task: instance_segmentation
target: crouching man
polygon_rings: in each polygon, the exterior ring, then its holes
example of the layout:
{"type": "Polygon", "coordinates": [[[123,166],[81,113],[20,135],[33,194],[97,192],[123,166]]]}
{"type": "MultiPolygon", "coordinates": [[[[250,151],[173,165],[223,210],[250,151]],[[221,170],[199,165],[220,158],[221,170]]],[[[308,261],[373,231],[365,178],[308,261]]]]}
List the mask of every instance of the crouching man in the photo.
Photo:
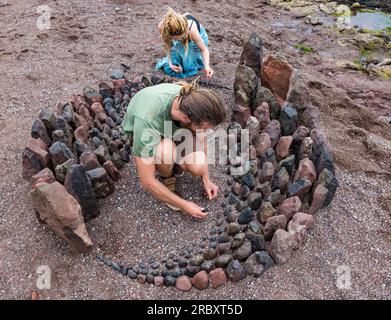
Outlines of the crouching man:
{"type": "Polygon", "coordinates": [[[172,210],[180,210],[196,218],[204,218],[207,214],[201,207],[194,203],[181,198],[176,192],[176,178],[186,171],[202,179],[204,189],[209,199],[215,198],[218,193],[218,188],[209,178],[207,155],[207,145],[205,136],[199,133],[212,128],[225,121],[226,111],[219,97],[212,91],[199,88],[196,82],[190,83],[181,82],[176,84],[166,83],[145,88],[140,91],[134,96],[129,104],[123,125],[124,132],[131,135],[133,143],[133,154],[141,183],[152,195],[166,203],[172,210]],[[156,177],[156,173],[161,176],[160,180],[156,177]],[[181,136],[183,141],[178,141],[181,136]]]}

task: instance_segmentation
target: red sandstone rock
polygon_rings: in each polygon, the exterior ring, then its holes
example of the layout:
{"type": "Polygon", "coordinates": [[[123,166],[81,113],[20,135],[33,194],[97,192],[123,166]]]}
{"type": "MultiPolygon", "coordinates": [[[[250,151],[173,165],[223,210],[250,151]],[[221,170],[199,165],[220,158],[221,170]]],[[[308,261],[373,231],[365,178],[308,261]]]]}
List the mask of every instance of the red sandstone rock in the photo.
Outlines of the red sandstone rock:
{"type": "Polygon", "coordinates": [[[119,171],[116,166],[115,166],[111,160],[110,161],[106,161],[103,165],[103,166],[112,180],[116,182],[120,179],[121,176],[119,171]]]}
{"type": "Polygon", "coordinates": [[[45,168],[50,166],[51,161],[47,145],[40,139],[29,138],[27,146],[22,153],[22,174],[23,178],[29,181],[31,177],[39,172],[45,168]]]}
{"type": "Polygon", "coordinates": [[[285,199],[280,206],[278,212],[280,215],[284,215],[288,220],[288,221],[292,218],[295,213],[300,211],[302,203],[299,197],[296,196],[285,199]]]}
{"type": "Polygon", "coordinates": [[[260,107],[259,105],[254,112],[254,115],[258,120],[260,124],[260,130],[264,130],[264,129],[270,122],[271,121],[270,116],[270,111],[269,106],[267,102],[263,102],[260,107]]]}
{"type": "Polygon", "coordinates": [[[218,288],[220,286],[225,284],[227,280],[226,274],[222,268],[216,268],[209,273],[210,283],[211,281],[211,287],[214,289],[218,288]]]}
{"type": "Polygon", "coordinates": [[[293,69],[291,65],[271,55],[268,55],[262,65],[261,76],[261,81],[263,86],[269,88],[274,94],[278,96],[280,102],[286,100],[289,89],[291,76],[293,71],[293,69]]]}
{"type": "Polygon", "coordinates": [[[282,215],[279,215],[275,216],[268,218],[264,227],[264,237],[266,241],[270,241],[272,238],[276,230],[281,229],[285,229],[287,225],[287,220],[286,216],[282,215]]]}
{"type": "Polygon", "coordinates": [[[183,276],[178,277],[176,281],[176,288],[179,290],[183,291],[187,291],[191,290],[192,286],[190,279],[185,275],[181,275],[183,276]]]}
{"type": "Polygon", "coordinates": [[[33,207],[37,211],[40,220],[45,222],[58,236],[65,240],[70,244],[71,248],[80,253],[84,253],[90,250],[93,244],[89,236],[85,226],[83,217],[80,206],[74,197],[69,194],[61,184],[57,182],[49,183],[39,183],[28,195],[33,207]]]}
{"type": "Polygon", "coordinates": [[[44,183],[52,183],[56,180],[54,176],[52,171],[48,168],[45,168],[33,176],[32,177],[30,182],[33,189],[38,183],[46,182],[44,183]]]}
{"type": "Polygon", "coordinates": [[[316,180],[317,176],[315,167],[312,161],[308,158],[305,158],[300,161],[298,169],[295,176],[294,181],[304,178],[308,180],[313,184],[316,180]]]}
{"type": "Polygon", "coordinates": [[[255,148],[256,152],[259,157],[263,155],[271,146],[271,140],[269,134],[264,132],[257,136],[254,141],[253,144],[255,148]]]}
{"type": "Polygon", "coordinates": [[[95,169],[101,166],[99,162],[96,154],[90,151],[86,151],[81,154],[79,159],[81,164],[83,164],[87,171],[95,169]]]}
{"type": "Polygon", "coordinates": [[[112,81],[113,83],[114,90],[115,89],[122,89],[122,88],[125,84],[125,79],[117,79],[112,81]]]}
{"type": "Polygon", "coordinates": [[[281,133],[280,122],[277,120],[272,120],[266,127],[263,132],[268,133],[270,137],[271,143],[271,147],[274,148],[277,144],[279,140],[281,133]]]}
{"type": "Polygon", "coordinates": [[[294,215],[292,219],[288,224],[288,231],[294,241],[293,249],[297,249],[302,243],[306,232],[314,223],[314,219],[312,215],[301,212],[299,212],[294,215]]]}
{"type": "Polygon", "coordinates": [[[289,155],[289,150],[293,140],[293,137],[291,136],[282,136],[284,137],[280,137],[279,141],[277,144],[276,148],[276,152],[277,160],[279,161],[285,158],[289,155]]]}
{"type": "Polygon", "coordinates": [[[209,284],[209,279],[207,273],[204,271],[199,271],[192,279],[192,283],[194,287],[200,290],[204,290],[208,288],[209,284]]]}
{"type": "Polygon", "coordinates": [[[278,229],[275,233],[272,239],[270,246],[270,254],[274,261],[278,264],[283,264],[288,261],[291,257],[294,246],[294,242],[291,235],[286,231],[282,229],[278,229]]]}
{"type": "Polygon", "coordinates": [[[161,276],[158,276],[154,277],[154,285],[157,286],[163,286],[164,282],[164,278],[161,276]]]}
{"type": "Polygon", "coordinates": [[[89,127],[87,126],[79,126],[74,132],[74,134],[75,138],[83,142],[83,143],[87,143],[88,142],[89,134],[89,127]]]}
{"type": "Polygon", "coordinates": [[[309,211],[310,214],[314,214],[317,211],[323,207],[323,205],[328,193],[328,189],[321,184],[320,184],[315,188],[311,204],[309,211]]]}
{"type": "Polygon", "coordinates": [[[146,281],[146,276],[142,274],[138,274],[136,280],[137,278],[137,280],[140,284],[144,284],[146,281]]]}

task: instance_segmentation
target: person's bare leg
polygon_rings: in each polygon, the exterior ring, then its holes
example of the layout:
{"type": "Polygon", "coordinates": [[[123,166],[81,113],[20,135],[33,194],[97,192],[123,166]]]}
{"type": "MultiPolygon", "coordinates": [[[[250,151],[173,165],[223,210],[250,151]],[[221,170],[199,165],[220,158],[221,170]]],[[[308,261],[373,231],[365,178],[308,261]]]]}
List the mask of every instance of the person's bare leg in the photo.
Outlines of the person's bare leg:
{"type": "Polygon", "coordinates": [[[205,153],[202,151],[198,151],[191,153],[182,158],[181,161],[180,165],[182,169],[189,172],[195,176],[199,176],[200,177],[204,175],[207,171],[208,167],[207,160],[205,153]]]}
{"type": "Polygon", "coordinates": [[[173,173],[173,169],[176,157],[176,147],[174,142],[170,139],[164,138],[157,147],[156,151],[155,162],[156,170],[164,177],[171,177],[173,173]]]}

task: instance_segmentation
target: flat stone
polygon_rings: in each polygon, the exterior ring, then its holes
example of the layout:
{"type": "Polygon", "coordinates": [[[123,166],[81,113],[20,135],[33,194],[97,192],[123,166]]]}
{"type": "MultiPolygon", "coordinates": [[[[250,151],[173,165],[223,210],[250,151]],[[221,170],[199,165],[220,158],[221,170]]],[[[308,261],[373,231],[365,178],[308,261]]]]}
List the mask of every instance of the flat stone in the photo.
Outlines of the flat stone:
{"type": "Polygon", "coordinates": [[[260,252],[255,252],[255,255],[257,262],[263,265],[264,271],[268,270],[268,269],[274,265],[274,261],[272,259],[266,251],[258,251],[260,252]]]}
{"type": "Polygon", "coordinates": [[[260,106],[258,106],[254,112],[254,116],[258,119],[260,126],[260,130],[264,130],[264,129],[270,122],[271,121],[270,116],[270,111],[269,106],[267,102],[263,102],[260,106]]]}
{"type": "Polygon", "coordinates": [[[270,248],[270,252],[273,259],[276,263],[280,265],[285,263],[291,258],[293,250],[294,245],[292,237],[288,232],[282,229],[278,229],[274,234],[271,243],[270,248]]]}
{"type": "Polygon", "coordinates": [[[255,148],[257,156],[260,157],[265,154],[267,150],[271,147],[271,140],[269,134],[265,132],[260,133],[262,134],[257,135],[254,139],[253,144],[255,148]]]}
{"type": "Polygon", "coordinates": [[[264,183],[270,181],[273,175],[274,171],[274,167],[272,163],[270,162],[266,162],[262,164],[262,169],[259,175],[259,181],[260,183],[264,183]]]}
{"type": "Polygon", "coordinates": [[[323,207],[325,199],[326,199],[328,193],[328,189],[323,186],[323,185],[319,184],[315,189],[312,198],[311,206],[308,212],[311,214],[313,214],[317,211],[323,207]]]}
{"type": "Polygon", "coordinates": [[[272,191],[275,191],[277,189],[282,190],[280,191],[285,192],[290,184],[290,177],[288,172],[285,167],[281,167],[273,176],[271,181],[271,185],[272,191]]]}
{"type": "Polygon", "coordinates": [[[286,100],[290,86],[291,77],[293,72],[293,67],[288,63],[274,56],[270,55],[264,59],[262,66],[261,79],[263,85],[273,91],[282,101],[286,100]]]}
{"type": "Polygon", "coordinates": [[[55,123],[56,121],[56,117],[52,110],[49,109],[49,108],[46,108],[42,109],[39,115],[39,119],[41,120],[45,127],[49,136],[54,130],[55,123]]]}
{"type": "Polygon", "coordinates": [[[258,210],[260,207],[262,203],[262,194],[260,193],[254,192],[249,195],[248,200],[247,200],[249,205],[252,210],[258,210]]]}
{"type": "Polygon", "coordinates": [[[259,82],[259,84],[256,95],[254,100],[254,104],[253,104],[255,108],[259,106],[263,103],[267,103],[269,107],[270,111],[270,118],[273,119],[278,119],[280,112],[281,108],[280,104],[277,99],[269,89],[264,87],[265,86],[261,86],[261,82],[259,82]]]}
{"type": "Polygon", "coordinates": [[[328,193],[324,201],[323,206],[324,207],[329,206],[335,194],[338,187],[339,187],[339,183],[337,179],[332,172],[327,169],[323,169],[318,178],[317,183],[322,185],[326,188],[328,189],[328,193]]]}

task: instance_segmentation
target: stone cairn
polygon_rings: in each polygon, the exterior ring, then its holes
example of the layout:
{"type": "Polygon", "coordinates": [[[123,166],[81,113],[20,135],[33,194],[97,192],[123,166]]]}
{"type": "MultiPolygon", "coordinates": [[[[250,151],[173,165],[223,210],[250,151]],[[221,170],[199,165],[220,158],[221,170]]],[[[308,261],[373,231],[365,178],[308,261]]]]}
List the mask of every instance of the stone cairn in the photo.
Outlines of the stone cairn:
{"type": "MultiPolygon", "coordinates": [[[[330,204],[338,187],[331,149],[319,127],[319,109],[311,104],[308,91],[300,77],[289,64],[273,56],[263,58],[262,41],[255,32],[245,44],[236,73],[234,88],[235,104],[232,114],[232,120],[228,127],[228,139],[235,139],[236,146],[241,146],[241,129],[248,129],[249,149],[242,155],[239,147],[235,149],[235,157],[244,160],[234,165],[233,160],[227,168],[228,180],[222,205],[225,219],[221,219],[199,243],[177,254],[171,253],[159,262],[153,259],[127,267],[100,255],[95,258],[123,275],[140,282],[163,286],[174,286],[181,291],[187,291],[194,287],[200,290],[219,287],[229,280],[236,282],[250,275],[258,277],[273,265],[286,263],[302,243],[306,232],[313,224],[316,211],[330,204]],[[248,168],[243,175],[232,175],[239,166],[248,168]]],[[[125,80],[123,72],[112,71],[113,88],[106,83],[99,84],[99,91],[86,86],[83,95],[75,95],[67,104],[60,104],[54,112],[47,108],[43,109],[32,127],[31,136],[23,153],[23,177],[31,183],[30,199],[40,222],[45,223],[77,252],[87,252],[93,245],[83,223],[99,215],[97,198],[108,196],[114,191],[114,184],[120,177],[119,169],[130,160],[131,149],[122,133],[120,126],[131,96],[144,87],[173,80],[157,77],[125,80]]]]}

